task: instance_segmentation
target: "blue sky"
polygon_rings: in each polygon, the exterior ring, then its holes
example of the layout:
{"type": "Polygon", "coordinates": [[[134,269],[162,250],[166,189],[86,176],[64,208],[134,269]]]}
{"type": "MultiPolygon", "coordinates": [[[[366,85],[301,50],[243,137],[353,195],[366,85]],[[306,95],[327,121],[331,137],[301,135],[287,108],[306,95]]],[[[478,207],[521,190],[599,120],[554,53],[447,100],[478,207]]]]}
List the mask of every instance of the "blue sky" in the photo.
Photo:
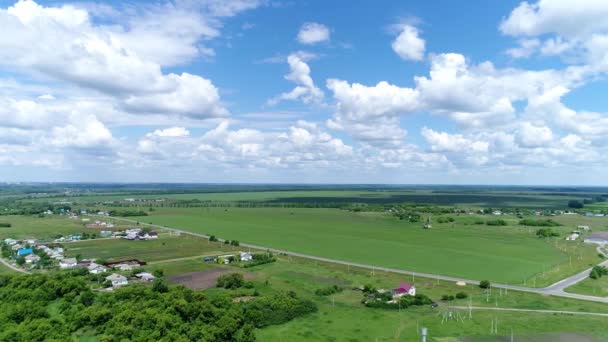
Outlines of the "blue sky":
{"type": "Polygon", "coordinates": [[[594,0],[579,1],[574,8],[565,0],[515,1],[360,1],[356,2],[235,0],[116,2],[0,1],[0,25],[4,33],[0,39],[0,181],[94,181],[388,183],[608,185],[603,173],[608,145],[608,119],[605,100],[608,59],[608,3],[594,0]]]}

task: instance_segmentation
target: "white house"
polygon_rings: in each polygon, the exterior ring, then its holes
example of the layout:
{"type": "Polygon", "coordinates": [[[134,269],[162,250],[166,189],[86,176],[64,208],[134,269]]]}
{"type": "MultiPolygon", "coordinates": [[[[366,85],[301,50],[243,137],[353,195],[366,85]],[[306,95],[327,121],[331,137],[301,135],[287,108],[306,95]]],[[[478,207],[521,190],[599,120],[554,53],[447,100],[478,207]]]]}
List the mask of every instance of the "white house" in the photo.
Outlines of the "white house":
{"type": "Polygon", "coordinates": [[[88,268],[88,272],[92,274],[99,274],[107,272],[108,268],[105,266],[94,263],[92,263],[86,268],[88,268]]]}
{"type": "Polygon", "coordinates": [[[113,287],[117,287],[125,285],[129,284],[128,283],[128,281],[126,277],[122,275],[114,273],[104,278],[109,281],[110,281],[113,287]]]}
{"type": "Polygon", "coordinates": [[[60,261],[59,265],[61,269],[66,269],[75,268],[77,265],[77,260],[74,258],[65,258],[60,261]]]}
{"type": "Polygon", "coordinates": [[[586,225],[581,225],[577,226],[578,229],[587,230],[585,231],[590,230],[590,227],[586,225]]]}
{"type": "Polygon", "coordinates": [[[39,262],[41,258],[37,255],[33,254],[28,254],[30,255],[25,256],[25,262],[29,264],[35,263],[39,262]]]}
{"type": "Polygon", "coordinates": [[[18,243],[18,240],[8,238],[4,240],[4,243],[7,245],[12,246],[18,243]]]}
{"type": "Polygon", "coordinates": [[[253,259],[253,255],[251,253],[241,252],[240,255],[240,260],[243,261],[251,261],[253,259]]]}
{"type": "Polygon", "coordinates": [[[153,281],[155,278],[155,276],[148,272],[142,272],[137,274],[136,273],[136,277],[142,280],[143,281],[148,281],[146,282],[153,281]]]}
{"type": "Polygon", "coordinates": [[[567,237],[566,238],[567,241],[573,241],[577,239],[578,239],[579,235],[579,233],[578,232],[574,232],[572,233],[567,237]]]}

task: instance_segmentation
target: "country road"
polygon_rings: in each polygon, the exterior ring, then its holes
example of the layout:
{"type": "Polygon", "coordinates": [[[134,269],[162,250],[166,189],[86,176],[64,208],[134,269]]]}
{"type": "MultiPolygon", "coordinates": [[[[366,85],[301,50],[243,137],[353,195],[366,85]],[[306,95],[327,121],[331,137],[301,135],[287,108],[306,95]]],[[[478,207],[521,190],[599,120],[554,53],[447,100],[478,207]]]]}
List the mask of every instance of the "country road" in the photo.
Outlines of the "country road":
{"type": "MultiPolygon", "coordinates": [[[[410,271],[352,262],[315,256],[245,243],[240,243],[240,246],[262,250],[267,250],[275,253],[282,254],[325,262],[367,269],[407,275],[415,277],[420,277],[454,282],[461,281],[469,284],[478,285],[479,281],[475,280],[410,271]]],[[[588,269],[544,288],[533,288],[504,284],[492,283],[492,287],[510,290],[569,298],[598,302],[608,303],[608,297],[600,297],[570,293],[564,291],[565,288],[583,280],[590,273],[590,268],[588,269]]],[[[209,239],[208,235],[190,232],[175,228],[152,224],[134,220],[112,217],[112,219],[133,223],[137,223],[155,228],[164,229],[179,233],[209,239]]],[[[608,265],[608,260],[601,263],[601,265],[608,265]]],[[[99,215],[90,215],[94,217],[99,215]]],[[[220,242],[224,239],[218,239],[220,242]]]]}
{"type": "Polygon", "coordinates": [[[17,272],[28,274],[30,274],[30,272],[15,266],[11,264],[2,257],[0,257],[0,262],[6,266],[7,267],[17,272]]]}
{"type": "Polygon", "coordinates": [[[496,307],[462,306],[451,306],[451,308],[467,310],[471,309],[472,310],[479,310],[502,311],[525,312],[555,314],[576,315],[599,316],[608,317],[608,313],[581,312],[575,311],[552,310],[530,309],[506,308],[496,307]]]}

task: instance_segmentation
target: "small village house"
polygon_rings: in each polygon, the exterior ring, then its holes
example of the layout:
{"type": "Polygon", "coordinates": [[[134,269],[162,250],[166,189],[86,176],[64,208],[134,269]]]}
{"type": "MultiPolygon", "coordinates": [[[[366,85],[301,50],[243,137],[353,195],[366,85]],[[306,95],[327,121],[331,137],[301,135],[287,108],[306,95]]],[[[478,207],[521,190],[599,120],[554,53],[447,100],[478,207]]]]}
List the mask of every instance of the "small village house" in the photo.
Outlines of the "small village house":
{"type": "Polygon", "coordinates": [[[69,269],[77,267],[77,262],[76,258],[65,258],[60,261],[59,266],[62,269],[69,269]]]}
{"type": "Polygon", "coordinates": [[[98,264],[93,262],[87,268],[89,273],[94,274],[99,274],[104,273],[108,271],[108,269],[106,266],[98,264]]]}
{"type": "Polygon", "coordinates": [[[128,280],[125,276],[118,274],[114,273],[104,278],[111,283],[112,287],[117,287],[121,286],[126,285],[128,284],[128,280]]]}
{"type": "Polygon", "coordinates": [[[400,283],[399,287],[398,287],[393,290],[392,291],[393,297],[401,297],[407,295],[411,296],[415,296],[416,292],[416,289],[414,285],[404,282],[400,283]]]}
{"type": "Polygon", "coordinates": [[[136,277],[143,281],[149,282],[154,280],[155,278],[155,276],[148,272],[142,272],[137,274],[136,273],[136,277]]]}
{"type": "Polygon", "coordinates": [[[241,261],[245,261],[247,262],[253,260],[253,255],[251,253],[245,252],[241,252],[240,255],[240,259],[241,261]]]}
{"type": "Polygon", "coordinates": [[[30,254],[25,257],[25,262],[28,264],[33,264],[39,262],[41,258],[37,255],[33,254],[30,254]]]}

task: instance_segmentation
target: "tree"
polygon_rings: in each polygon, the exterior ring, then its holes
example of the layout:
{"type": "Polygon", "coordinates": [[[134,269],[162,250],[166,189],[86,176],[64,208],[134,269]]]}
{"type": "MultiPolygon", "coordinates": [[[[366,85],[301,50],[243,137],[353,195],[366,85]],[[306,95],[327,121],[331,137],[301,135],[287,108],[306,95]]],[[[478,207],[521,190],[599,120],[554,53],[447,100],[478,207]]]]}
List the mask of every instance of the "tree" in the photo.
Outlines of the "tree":
{"type": "Polygon", "coordinates": [[[23,266],[25,264],[25,260],[24,256],[20,256],[16,259],[16,263],[20,266],[23,266]]]}
{"type": "Polygon", "coordinates": [[[164,293],[169,291],[169,288],[167,283],[165,279],[163,278],[155,278],[153,282],[152,289],[153,291],[161,293],[164,293]]]}
{"type": "Polygon", "coordinates": [[[242,287],[244,284],[244,277],[242,274],[238,273],[231,273],[229,274],[225,274],[219,277],[217,281],[217,287],[219,287],[229,289],[236,289],[242,287]]]}
{"type": "Polygon", "coordinates": [[[570,200],[568,203],[568,207],[571,208],[576,209],[580,209],[584,207],[584,205],[581,201],[575,200],[570,200]]]}
{"type": "Polygon", "coordinates": [[[237,339],[235,339],[239,342],[255,342],[256,338],[254,333],[254,329],[253,325],[246,323],[241,330],[237,335],[237,339]]]}
{"type": "Polygon", "coordinates": [[[464,292],[459,292],[454,296],[458,299],[465,299],[469,296],[464,292]]]}
{"type": "Polygon", "coordinates": [[[485,289],[489,288],[491,285],[490,281],[486,280],[482,280],[479,285],[480,288],[485,289]]]}

